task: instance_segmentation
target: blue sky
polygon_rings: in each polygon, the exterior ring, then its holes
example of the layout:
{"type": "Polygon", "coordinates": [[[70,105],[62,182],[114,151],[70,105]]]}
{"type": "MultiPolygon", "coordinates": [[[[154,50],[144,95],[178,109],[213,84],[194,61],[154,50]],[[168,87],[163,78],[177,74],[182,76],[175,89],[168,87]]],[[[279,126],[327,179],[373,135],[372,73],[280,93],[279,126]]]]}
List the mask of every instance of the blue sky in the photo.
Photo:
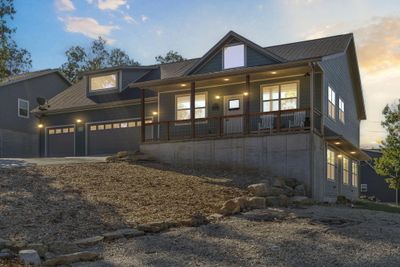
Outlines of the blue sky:
{"type": "Polygon", "coordinates": [[[367,111],[368,121],[363,122],[362,145],[373,145],[382,138],[383,132],[379,125],[380,113],[385,104],[400,98],[400,85],[400,1],[396,0],[375,1],[361,0],[255,0],[251,1],[193,0],[157,0],[150,1],[126,0],[15,0],[17,13],[13,22],[17,29],[16,37],[18,44],[31,52],[33,60],[33,69],[57,68],[65,61],[64,51],[72,45],[88,45],[92,39],[101,36],[107,40],[110,46],[122,48],[134,59],[145,65],[155,63],[154,57],[170,50],[177,50],[187,58],[200,57],[231,29],[261,45],[266,46],[350,32],[354,32],[361,72],[367,111]]]}

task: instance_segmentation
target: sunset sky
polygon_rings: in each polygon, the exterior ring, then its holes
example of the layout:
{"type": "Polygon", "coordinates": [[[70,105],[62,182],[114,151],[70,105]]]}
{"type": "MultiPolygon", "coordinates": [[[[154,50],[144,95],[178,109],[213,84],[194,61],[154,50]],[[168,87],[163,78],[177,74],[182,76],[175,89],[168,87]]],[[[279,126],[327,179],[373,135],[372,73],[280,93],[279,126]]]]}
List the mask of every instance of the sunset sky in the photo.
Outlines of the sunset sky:
{"type": "Polygon", "coordinates": [[[32,55],[34,70],[59,67],[65,61],[64,52],[69,46],[78,45],[87,46],[91,40],[100,36],[106,39],[110,46],[122,48],[134,59],[145,65],[155,63],[154,57],[170,50],[178,51],[187,58],[200,57],[231,29],[260,45],[266,46],[351,32],[355,34],[355,39],[362,78],[363,89],[367,112],[367,121],[362,122],[361,137],[361,145],[365,147],[376,146],[378,141],[384,137],[384,130],[380,127],[381,111],[386,103],[392,103],[400,97],[400,1],[335,0],[255,0],[251,1],[189,0],[142,0],[15,0],[17,13],[13,24],[17,28],[16,39],[19,45],[29,50],[32,55]]]}

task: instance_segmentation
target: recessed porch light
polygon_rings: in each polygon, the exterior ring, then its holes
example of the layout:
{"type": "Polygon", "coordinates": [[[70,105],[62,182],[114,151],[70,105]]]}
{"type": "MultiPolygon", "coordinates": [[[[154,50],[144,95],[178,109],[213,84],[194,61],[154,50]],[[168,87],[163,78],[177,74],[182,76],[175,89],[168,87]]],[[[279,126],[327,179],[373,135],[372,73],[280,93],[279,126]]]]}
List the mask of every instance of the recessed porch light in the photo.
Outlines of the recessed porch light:
{"type": "Polygon", "coordinates": [[[274,75],[277,74],[277,73],[278,72],[274,71],[269,72],[274,75]]]}
{"type": "Polygon", "coordinates": [[[215,99],[220,99],[220,97],[221,96],[217,95],[216,94],[215,99]]]}
{"type": "Polygon", "coordinates": [[[352,151],[349,153],[353,154],[356,154],[356,151],[352,151]]]}
{"type": "Polygon", "coordinates": [[[340,142],[335,142],[334,144],[336,145],[340,145],[342,143],[340,142]]]}
{"type": "Polygon", "coordinates": [[[244,96],[248,96],[248,92],[244,92],[243,94],[244,96]]]}
{"type": "Polygon", "coordinates": [[[184,87],[186,86],[186,84],[182,84],[179,86],[184,87]]]}
{"type": "Polygon", "coordinates": [[[222,79],[225,81],[229,81],[231,79],[227,78],[222,79]]]}

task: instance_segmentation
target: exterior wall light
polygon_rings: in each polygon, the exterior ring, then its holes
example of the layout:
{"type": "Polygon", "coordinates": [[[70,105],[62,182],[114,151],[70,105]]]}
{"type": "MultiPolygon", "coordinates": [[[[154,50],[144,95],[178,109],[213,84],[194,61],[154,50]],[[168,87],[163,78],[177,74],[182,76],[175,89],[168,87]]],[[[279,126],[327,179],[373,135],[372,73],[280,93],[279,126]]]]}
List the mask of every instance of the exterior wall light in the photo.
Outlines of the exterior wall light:
{"type": "Polygon", "coordinates": [[[44,127],[44,125],[42,124],[38,124],[38,126],[36,127],[40,128],[40,129],[44,127]]]}
{"type": "Polygon", "coordinates": [[[215,99],[220,99],[220,97],[221,96],[217,95],[216,94],[215,99]]]}
{"type": "Polygon", "coordinates": [[[338,158],[342,158],[342,155],[340,154],[339,153],[338,158]]]}
{"type": "Polygon", "coordinates": [[[159,114],[158,113],[158,112],[155,111],[151,113],[154,115],[154,116],[159,114]]]}
{"type": "Polygon", "coordinates": [[[248,96],[248,92],[244,92],[243,94],[244,96],[248,96]]]}
{"type": "Polygon", "coordinates": [[[80,119],[76,119],[76,123],[81,123],[83,121],[80,119]]]}

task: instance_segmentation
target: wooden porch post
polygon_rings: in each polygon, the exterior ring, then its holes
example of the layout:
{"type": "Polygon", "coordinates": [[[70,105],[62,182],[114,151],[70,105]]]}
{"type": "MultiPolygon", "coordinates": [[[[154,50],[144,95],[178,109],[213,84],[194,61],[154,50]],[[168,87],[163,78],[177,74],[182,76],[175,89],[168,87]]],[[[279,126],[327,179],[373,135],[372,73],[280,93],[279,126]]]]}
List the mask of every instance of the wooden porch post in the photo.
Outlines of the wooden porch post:
{"type": "Polygon", "coordinates": [[[246,107],[245,111],[246,125],[246,132],[249,133],[250,133],[250,75],[246,75],[246,89],[247,95],[245,96],[246,98],[246,107]]]}
{"type": "Polygon", "coordinates": [[[194,138],[196,137],[195,126],[195,82],[191,82],[190,100],[190,110],[191,118],[190,116],[191,122],[192,138],[194,138]]]}
{"type": "Polygon", "coordinates": [[[310,63],[311,72],[310,73],[310,127],[312,133],[314,130],[314,97],[315,79],[315,68],[313,63],[310,63]]]}
{"type": "Polygon", "coordinates": [[[144,142],[145,142],[145,94],[144,89],[141,89],[141,141],[144,142]]]}

